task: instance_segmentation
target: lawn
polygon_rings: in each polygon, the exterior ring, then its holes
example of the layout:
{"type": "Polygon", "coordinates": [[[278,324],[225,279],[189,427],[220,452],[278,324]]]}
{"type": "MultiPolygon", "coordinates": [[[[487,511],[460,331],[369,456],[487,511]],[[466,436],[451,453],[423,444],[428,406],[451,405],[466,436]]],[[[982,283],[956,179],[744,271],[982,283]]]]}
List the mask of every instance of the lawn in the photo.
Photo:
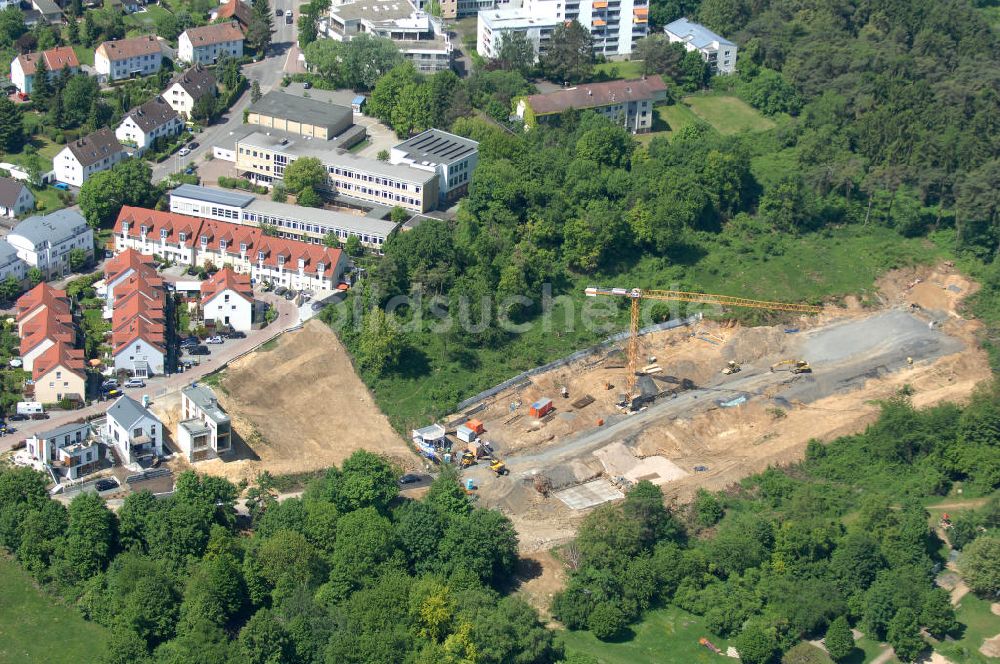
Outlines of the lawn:
{"type": "Polygon", "coordinates": [[[104,627],[87,621],[74,609],[57,603],[36,588],[31,578],[13,561],[0,557],[0,619],[0,660],[6,664],[73,664],[97,661],[104,650],[108,635],[104,627]]]}
{"type": "Polygon", "coordinates": [[[167,9],[156,5],[149,5],[144,12],[138,12],[126,15],[125,22],[127,29],[131,32],[133,31],[139,34],[148,33],[155,30],[155,23],[158,18],[171,14],[167,9]]]}
{"type": "Polygon", "coordinates": [[[595,78],[602,73],[611,79],[632,79],[641,78],[643,74],[643,61],[639,60],[633,61],[619,61],[602,63],[595,66],[594,69],[595,78]]]}
{"type": "Polygon", "coordinates": [[[671,137],[673,133],[698,122],[699,118],[683,103],[668,105],[662,105],[654,108],[652,131],[646,134],[641,134],[637,138],[646,145],[655,137],[671,137]]]}
{"type": "MultiPolygon", "coordinates": [[[[55,143],[43,135],[37,135],[31,138],[31,143],[36,147],[41,158],[41,168],[46,172],[52,170],[54,157],[62,150],[64,146],[55,143]]],[[[23,150],[17,154],[7,153],[3,154],[2,160],[19,165],[25,165],[27,156],[23,150]]]]}
{"type": "Polygon", "coordinates": [[[86,47],[81,45],[73,45],[73,49],[81,65],[85,65],[94,66],[94,56],[95,48],[86,47]]]}
{"type": "Polygon", "coordinates": [[[970,593],[963,597],[956,610],[956,618],[963,628],[960,638],[953,642],[932,642],[935,649],[955,664],[984,664],[997,662],[997,658],[988,658],[979,652],[984,640],[1000,634],[1000,617],[991,612],[990,603],[970,593]]]}
{"type": "Polygon", "coordinates": [[[734,659],[720,660],[718,655],[699,644],[699,638],[707,638],[724,652],[730,644],[725,640],[712,635],[704,625],[703,619],[675,607],[668,607],[647,613],[643,621],[631,627],[632,634],[624,640],[612,643],[599,641],[589,631],[579,632],[567,631],[561,632],[567,654],[586,654],[596,658],[600,664],[687,664],[718,662],[738,662],[734,659]]]}
{"type": "Polygon", "coordinates": [[[60,191],[48,186],[39,190],[31,190],[36,200],[36,207],[39,212],[47,214],[66,207],[58,195],[60,191]]]}
{"type": "Polygon", "coordinates": [[[688,96],[683,99],[683,103],[689,106],[696,115],[710,124],[718,131],[723,134],[732,134],[744,131],[761,131],[774,127],[775,123],[761,114],[741,100],[733,96],[712,94],[688,96]]]}

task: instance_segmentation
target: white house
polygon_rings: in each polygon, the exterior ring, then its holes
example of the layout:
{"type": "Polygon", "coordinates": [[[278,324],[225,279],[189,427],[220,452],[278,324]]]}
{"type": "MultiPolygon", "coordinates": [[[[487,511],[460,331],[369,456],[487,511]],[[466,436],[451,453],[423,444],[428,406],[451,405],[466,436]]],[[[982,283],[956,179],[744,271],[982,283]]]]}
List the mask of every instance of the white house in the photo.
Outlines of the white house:
{"type": "Polygon", "coordinates": [[[34,209],[35,203],[35,197],[23,183],[8,177],[0,177],[0,215],[12,218],[19,216],[34,209]]]}
{"type": "Polygon", "coordinates": [[[93,256],[94,244],[93,232],[79,212],[71,209],[63,209],[44,216],[32,216],[18,223],[7,236],[7,240],[15,249],[19,257],[31,267],[36,267],[41,270],[47,279],[56,276],[62,276],[70,271],[69,253],[74,250],[82,250],[88,258],[93,256]]]}
{"type": "Polygon", "coordinates": [[[135,154],[141,155],[153,145],[158,138],[168,138],[178,135],[183,129],[184,125],[178,112],[169,105],[162,97],[158,96],[143,104],[133,109],[125,116],[115,131],[115,135],[118,140],[127,150],[131,149],[135,154]]]}
{"type": "Polygon", "coordinates": [[[102,128],[87,136],[69,143],[56,156],[54,160],[55,177],[58,181],[79,187],[93,174],[109,169],[122,160],[129,156],[113,132],[107,128],[102,128]]]}
{"type": "Polygon", "coordinates": [[[135,377],[145,378],[164,373],[166,349],[163,343],[163,326],[140,317],[135,317],[113,330],[113,352],[115,371],[126,371],[135,377]]]}
{"type": "Polygon", "coordinates": [[[220,57],[227,56],[238,58],[242,57],[243,51],[244,34],[236,21],[193,28],[190,28],[179,36],[177,56],[180,61],[192,64],[215,64],[220,57]]]}
{"type": "Polygon", "coordinates": [[[709,65],[713,74],[725,75],[734,73],[737,55],[737,45],[730,41],[718,35],[702,25],[692,22],[685,18],[681,18],[667,25],[664,29],[666,35],[671,43],[682,43],[688,51],[698,51],[709,65]]]}
{"type": "Polygon", "coordinates": [[[107,442],[115,448],[124,464],[129,465],[138,463],[139,459],[162,455],[162,424],[152,413],[138,402],[127,396],[122,396],[108,409],[103,434],[107,442]]]}
{"type": "Polygon", "coordinates": [[[202,98],[206,96],[215,97],[218,92],[216,79],[213,73],[199,65],[189,69],[175,78],[163,93],[163,97],[171,107],[186,118],[190,118],[195,104],[202,98]]]}
{"type": "Polygon", "coordinates": [[[160,71],[162,65],[163,55],[160,43],[155,34],[126,39],[106,41],[97,46],[94,56],[94,67],[98,74],[110,81],[151,75],[160,71]]]}
{"type": "Polygon", "coordinates": [[[248,274],[239,274],[229,267],[224,267],[202,283],[201,290],[201,299],[202,315],[205,322],[213,321],[217,327],[225,326],[240,331],[250,331],[253,323],[254,302],[253,291],[248,274]]]}
{"type": "Polygon", "coordinates": [[[75,480],[95,469],[100,461],[100,449],[89,422],[68,424],[46,432],[34,434],[26,440],[26,450],[30,456],[48,466],[53,472],[57,479],[75,480]]]}
{"type": "Polygon", "coordinates": [[[19,55],[11,62],[10,71],[10,79],[20,92],[27,94],[31,94],[33,90],[35,74],[40,60],[44,61],[50,79],[59,75],[65,67],[73,74],[80,73],[80,63],[73,49],[67,46],[53,48],[45,51],[19,55]]]}
{"type": "Polygon", "coordinates": [[[221,407],[211,389],[200,384],[193,384],[181,390],[182,402],[181,420],[178,425],[177,443],[184,455],[192,462],[227,453],[232,450],[231,424],[229,416],[221,407]]]}
{"type": "Polygon", "coordinates": [[[26,278],[27,269],[27,265],[18,255],[16,249],[5,240],[0,240],[0,282],[4,281],[12,277],[19,283],[23,283],[26,278]]]}

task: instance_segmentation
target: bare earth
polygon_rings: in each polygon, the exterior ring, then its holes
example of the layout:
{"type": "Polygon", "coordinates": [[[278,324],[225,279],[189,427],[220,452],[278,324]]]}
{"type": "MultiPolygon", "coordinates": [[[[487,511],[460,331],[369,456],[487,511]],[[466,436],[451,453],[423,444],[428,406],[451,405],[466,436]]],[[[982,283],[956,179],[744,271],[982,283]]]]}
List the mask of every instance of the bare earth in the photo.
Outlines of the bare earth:
{"type": "MultiPolygon", "coordinates": [[[[355,450],[363,449],[386,456],[404,468],[417,468],[420,461],[391,426],[354,370],[346,351],[332,330],[320,321],[310,320],[303,329],[283,335],[274,349],[258,351],[233,363],[225,372],[218,395],[220,402],[233,419],[234,429],[246,444],[238,447],[237,460],[213,460],[197,463],[197,471],[224,476],[234,481],[253,478],[263,470],[276,474],[296,473],[324,468],[340,463],[355,450]]],[[[179,408],[177,403],[170,414],[172,423],[176,420],[179,408]]]]}

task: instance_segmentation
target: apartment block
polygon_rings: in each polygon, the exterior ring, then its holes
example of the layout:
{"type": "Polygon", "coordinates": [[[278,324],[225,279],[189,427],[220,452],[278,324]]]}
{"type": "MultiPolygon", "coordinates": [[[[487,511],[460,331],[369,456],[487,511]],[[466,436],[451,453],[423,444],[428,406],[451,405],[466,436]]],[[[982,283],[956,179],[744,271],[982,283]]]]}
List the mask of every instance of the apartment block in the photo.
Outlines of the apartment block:
{"type": "Polygon", "coordinates": [[[529,96],[518,100],[514,111],[528,128],[556,117],[568,110],[593,110],[622,125],[634,133],[645,133],[651,130],[654,104],[666,97],[666,86],[661,77],[653,76],[639,79],[590,84],[529,96]]]}
{"type": "Polygon", "coordinates": [[[667,25],[663,30],[671,43],[682,43],[688,52],[695,51],[700,53],[704,61],[708,63],[713,74],[729,75],[735,72],[735,68],[738,48],[736,44],[718,35],[702,25],[692,22],[685,18],[681,18],[667,25]]]}

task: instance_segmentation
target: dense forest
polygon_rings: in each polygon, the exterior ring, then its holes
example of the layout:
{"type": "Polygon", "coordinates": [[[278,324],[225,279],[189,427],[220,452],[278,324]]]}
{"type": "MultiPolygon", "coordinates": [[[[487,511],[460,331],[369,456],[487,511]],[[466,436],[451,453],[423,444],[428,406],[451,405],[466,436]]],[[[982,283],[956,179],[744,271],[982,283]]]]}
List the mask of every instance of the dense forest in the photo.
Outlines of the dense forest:
{"type": "Polygon", "coordinates": [[[1000,402],[995,391],[983,391],[964,410],[949,404],[917,412],[902,395],[884,404],[880,420],[863,433],[824,444],[812,441],[802,464],[753,476],[721,495],[701,491],[691,504],[672,512],[664,508],[660,488],[644,481],[632,489],[623,503],[600,507],[586,517],[575,542],[559,551],[573,573],[567,587],[553,600],[553,614],[571,629],[591,629],[599,638],[612,638],[651,607],[671,604],[703,617],[714,634],[734,636],[744,664],[765,664],[803,639],[827,638],[829,652],[837,661],[849,657],[853,644],[846,623],[893,646],[900,661],[913,661],[926,646],[919,629],[940,640],[958,628],[948,593],[934,584],[935,572],[946,562],[922,501],[949,492],[959,482],[966,495],[994,495],[985,506],[958,519],[951,537],[953,546],[963,549],[959,567],[971,587],[989,597],[1000,588],[996,565],[1000,555],[1000,454],[997,433],[1000,428],[1000,402]],[[838,639],[848,639],[844,650],[830,644],[838,639]]]}
{"type": "Polygon", "coordinates": [[[187,472],[179,475],[173,496],[159,500],[148,492],[130,494],[116,514],[95,494],[80,494],[67,507],[47,496],[44,477],[27,468],[0,469],[0,542],[40,583],[78,607],[86,617],[109,627],[112,635],[103,664],[364,664],[500,662],[545,664],[560,659],[561,649],[530,606],[508,594],[517,557],[517,537],[509,520],[496,511],[473,508],[453,473],[442,473],[423,500],[413,501],[398,497],[397,471],[375,455],[360,451],[307,486],[304,496],[277,502],[266,476],[245,493],[253,534],[244,531],[234,509],[239,489],[225,480],[187,472]]]}

